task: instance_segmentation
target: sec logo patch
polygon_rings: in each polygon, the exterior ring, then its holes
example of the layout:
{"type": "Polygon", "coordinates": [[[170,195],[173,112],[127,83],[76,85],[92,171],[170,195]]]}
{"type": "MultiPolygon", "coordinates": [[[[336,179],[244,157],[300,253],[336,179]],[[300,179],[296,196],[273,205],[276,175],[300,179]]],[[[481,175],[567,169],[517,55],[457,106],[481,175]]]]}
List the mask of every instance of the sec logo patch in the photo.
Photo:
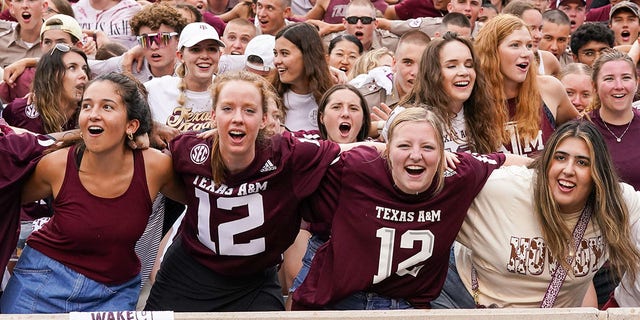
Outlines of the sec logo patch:
{"type": "Polygon", "coordinates": [[[39,113],[34,105],[32,104],[33,105],[26,106],[25,109],[25,114],[28,118],[33,119],[37,118],[39,117],[39,113]]]}
{"type": "Polygon", "coordinates": [[[209,146],[205,144],[198,144],[191,149],[190,153],[190,157],[193,163],[198,164],[200,164],[204,163],[207,159],[209,155],[210,151],[209,146]]]}

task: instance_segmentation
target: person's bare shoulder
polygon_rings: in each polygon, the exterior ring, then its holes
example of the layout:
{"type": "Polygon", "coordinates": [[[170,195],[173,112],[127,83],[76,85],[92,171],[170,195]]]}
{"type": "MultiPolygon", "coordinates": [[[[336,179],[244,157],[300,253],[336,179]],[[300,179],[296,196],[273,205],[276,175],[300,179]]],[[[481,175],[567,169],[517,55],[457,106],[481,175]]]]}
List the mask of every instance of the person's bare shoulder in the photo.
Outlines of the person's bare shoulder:
{"type": "Polygon", "coordinates": [[[59,165],[66,165],[68,153],[70,150],[70,148],[64,148],[54,151],[43,156],[39,163],[41,165],[48,167],[55,166],[54,170],[58,168],[59,165]]]}
{"type": "Polygon", "coordinates": [[[159,169],[168,165],[171,165],[171,157],[154,148],[149,148],[142,151],[145,161],[145,165],[148,169],[149,167],[159,169]]]}
{"type": "Polygon", "coordinates": [[[557,58],[550,52],[542,50],[538,51],[545,65],[545,73],[549,75],[552,75],[556,77],[559,76],[561,66],[557,58]]]}

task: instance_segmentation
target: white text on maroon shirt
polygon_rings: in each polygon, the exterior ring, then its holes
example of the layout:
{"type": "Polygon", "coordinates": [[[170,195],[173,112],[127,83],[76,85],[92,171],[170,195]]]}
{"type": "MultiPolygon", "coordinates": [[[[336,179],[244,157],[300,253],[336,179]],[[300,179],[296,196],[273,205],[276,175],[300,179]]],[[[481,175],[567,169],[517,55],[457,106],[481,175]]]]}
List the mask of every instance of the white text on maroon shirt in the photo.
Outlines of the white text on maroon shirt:
{"type": "Polygon", "coordinates": [[[411,211],[406,211],[395,209],[376,206],[377,218],[389,221],[404,222],[413,222],[416,218],[418,222],[431,222],[440,221],[441,210],[421,210],[416,213],[411,211]]]}
{"type": "MultiPolygon", "coordinates": [[[[218,194],[223,195],[234,195],[234,189],[222,184],[217,187],[211,179],[199,176],[196,176],[192,184],[201,189],[218,194]]],[[[258,193],[267,189],[267,185],[268,181],[261,182],[263,183],[258,182],[252,183],[244,183],[237,187],[237,196],[242,196],[244,195],[258,193]]]]}

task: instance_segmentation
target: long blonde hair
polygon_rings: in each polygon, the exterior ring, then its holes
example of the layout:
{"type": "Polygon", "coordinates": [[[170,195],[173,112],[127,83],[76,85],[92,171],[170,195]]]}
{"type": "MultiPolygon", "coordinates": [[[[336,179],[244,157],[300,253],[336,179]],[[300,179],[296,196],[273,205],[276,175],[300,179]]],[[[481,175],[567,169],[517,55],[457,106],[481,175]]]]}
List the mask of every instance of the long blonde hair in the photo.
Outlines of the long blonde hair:
{"type": "MultiPolygon", "coordinates": [[[[537,136],[540,129],[541,109],[542,100],[537,85],[537,65],[533,59],[524,81],[521,85],[516,98],[516,108],[514,118],[509,120],[506,94],[503,86],[504,82],[504,77],[500,69],[501,62],[498,47],[507,37],[517,30],[524,29],[528,30],[527,25],[518,17],[508,14],[501,14],[489,20],[480,31],[475,41],[474,47],[479,60],[481,69],[484,73],[487,85],[498,102],[498,122],[505,124],[510,120],[517,122],[518,135],[525,141],[532,140],[537,136]]],[[[510,138],[507,132],[503,130],[502,143],[508,143],[510,138]]]]}
{"type": "Polygon", "coordinates": [[[186,94],[187,86],[185,79],[186,73],[187,72],[186,67],[184,62],[181,62],[176,69],[176,74],[180,79],[180,81],[178,85],[178,89],[180,92],[177,102],[179,107],[183,107],[186,103],[187,98],[186,94]]]}

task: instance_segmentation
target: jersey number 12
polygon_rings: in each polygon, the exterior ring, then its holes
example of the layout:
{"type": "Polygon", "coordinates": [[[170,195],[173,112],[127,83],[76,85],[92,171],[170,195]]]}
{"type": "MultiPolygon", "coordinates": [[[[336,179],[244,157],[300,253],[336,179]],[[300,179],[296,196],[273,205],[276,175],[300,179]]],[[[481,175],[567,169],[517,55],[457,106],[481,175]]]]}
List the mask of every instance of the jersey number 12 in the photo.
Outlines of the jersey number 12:
{"type": "Polygon", "coordinates": [[[196,196],[199,200],[198,217],[198,238],[200,242],[214,252],[221,255],[238,256],[248,256],[258,254],[265,251],[265,237],[253,239],[246,243],[235,243],[234,238],[236,235],[256,228],[264,224],[264,214],[262,196],[258,193],[242,196],[225,198],[223,197],[217,199],[217,208],[225,210],[230,210],[236,207],[244,206],[248,206],[248,216],[244,217],[240,219],[219,224],[217,231],[219,252],[216,246],[216,242],[212,239],[211,226],[211,206],[208,193],[196,188],[195,191],[196,196]]]}
{"type": "MultiPolygon", "coordinates": [[[[408,230],[401,236],[400,248],[405,249],[411,249],[415,247],[415,242],[421,242],[420,251],[414,255],[397,264],[397,276],[411,275],[415,277],[423,266],[414,266],[419,263],[426,260],[431,257],[433,250],[434,236],[430,230],[408,230]]],[[[373,284],[378,283],[387,278],[391,275],[395,243],[395,236],[396,230],[392,228],[381,228],[376,231],[376,236],[381,239],[379,263],[377,273],[373,278],[373,284]]]]}

